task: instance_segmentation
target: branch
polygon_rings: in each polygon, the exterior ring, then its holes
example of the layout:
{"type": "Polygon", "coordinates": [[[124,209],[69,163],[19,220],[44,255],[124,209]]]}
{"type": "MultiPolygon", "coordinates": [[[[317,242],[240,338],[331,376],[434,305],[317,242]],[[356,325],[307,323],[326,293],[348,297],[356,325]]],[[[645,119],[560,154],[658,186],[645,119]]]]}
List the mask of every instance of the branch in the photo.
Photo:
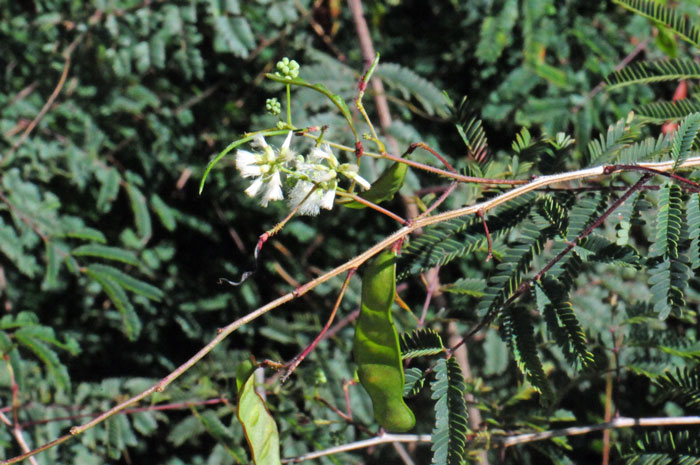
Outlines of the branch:
{"type": "Polygon", "coordinates": [[[561,436],[570,436],[586,434],[603,430],[616,429],[632,427],[646,427],[669,426],[691,425],[700,424],[700,416],[689,416],[685,417],[670,417],[633,418],[621,417],[617,418],[611,421],[592,425],[572,427],[548,431],[511,436],[500,439],[496,438],[491,438],[500,443],[505,447],[531,442],[543,440],[561,436]]]}
{"type": "Polygon", "coordinates": [[[367,448],[380,444],[398,442],[431,442],[431,435],[388,434],[383,434],[383,435],[368,439],[342,445],[330,448],[320,451],[313,452],[294,457],[281,460],[282,463],[296,463],[321,457],[349,451],[367,448]]]}
{"type": "MultiPolygon", "coordinates": [[[[207,344],[189,359],[155,385],[139,394],[124,401],[85,424],[71,428],[70,433],[29,452],[0,462],[5,465],[14,464],[64,442],[72,437],[80,434],[144,399],[156,392],[161,392],[168,386],[197,363],[227,337],[242,326],[258,318],[272,310],[305,294],[316,287],[339,275],[359,266],[378,253],[395,242],[406,237],[418,229],[459,217],[488,211],[532,191],[557,183],[580,180],[632,170],[627,168],[607,165],[553,175],[539,177],[526,184],[512,189],[486,201],[469,206],[418,219],[393,233],[352,259],[290,292],[260,307],[243,317],[218,330],[217,335],[207,344]]],[[[680,166],[675,166],[675,161],[670,161],[632,165],[637,169],[641,167],[666,172],[673,170],[700,166],[700,157],[687,158],[680,166]]]]}

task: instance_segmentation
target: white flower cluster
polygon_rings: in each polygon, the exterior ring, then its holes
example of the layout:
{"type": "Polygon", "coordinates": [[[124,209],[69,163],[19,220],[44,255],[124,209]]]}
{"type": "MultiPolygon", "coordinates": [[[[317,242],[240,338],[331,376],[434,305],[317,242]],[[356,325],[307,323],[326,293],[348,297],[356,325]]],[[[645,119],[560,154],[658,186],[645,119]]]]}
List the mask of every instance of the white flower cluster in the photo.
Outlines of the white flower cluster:
{"type": "Polygon", "coordinates": [[[236,154],[236,166],[244,178],[254,178],[252,184],[244,191],[251,197],[261,196],[260,205],[266,207],[270,201],[283,199],[282,182],[282,175],[285,175],[288,188],[288,200],[290,207],[297,208],[300,215],[317,215],[321,209],[332,209],[338,184],[339,174],[355,182],[364,189],[368,189],[371,185],[358,174],[358,165],[346,163],[340,164],[328,144],[314,148],[306,158],[295,153],[290,147],[292,135],[291,130],[279,150],[274,149],[267,143],[262,135],[257,135],[251,145],[260,149],[257,153],[239,149],[236,154]]]}

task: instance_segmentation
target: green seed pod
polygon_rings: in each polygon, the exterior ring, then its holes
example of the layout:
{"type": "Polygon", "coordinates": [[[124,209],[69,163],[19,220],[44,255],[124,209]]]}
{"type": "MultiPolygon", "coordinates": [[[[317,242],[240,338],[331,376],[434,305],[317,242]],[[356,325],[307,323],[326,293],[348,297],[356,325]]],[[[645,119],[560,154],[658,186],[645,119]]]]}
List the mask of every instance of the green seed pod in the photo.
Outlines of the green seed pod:
{"type": "Polygon", "coordinates": [[[374,414],[379,424],[390,432],[406,432],[415,426],[415,415],[403,400],[404,374],[399,344],[398,334],[392,320],[391,310],[396,290],[395,268],[396,264],[396,254],[387,249],[369,262],[363,276],[361,311],[357,322],[354,340],[353,355],[358,367],[358,375],[361,383],[372,399],[374,414]]]}

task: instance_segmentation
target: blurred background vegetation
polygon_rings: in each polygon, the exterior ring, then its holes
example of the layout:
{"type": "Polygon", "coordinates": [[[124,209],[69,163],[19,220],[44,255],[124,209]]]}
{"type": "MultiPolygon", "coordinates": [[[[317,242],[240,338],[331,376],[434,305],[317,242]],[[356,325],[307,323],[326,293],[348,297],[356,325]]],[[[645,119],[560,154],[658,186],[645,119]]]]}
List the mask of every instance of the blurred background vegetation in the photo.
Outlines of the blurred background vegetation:
{"type": "MultiPolygon", "coordinates": [[[[209,159],[243,132],[275,125],[263,111],[266,98],[282,97],[281,86],[262,79],[284,55],[299,61],[305,80],[324,83],[349,101],[364,64],[348,5],[338,0],[95,0],[30,0],[0,3],[0,346],[7,362],[0,372],[2,411],[12,422],[12,402],[30,449],[45,443],[117,402],[152,385],[209,341],[220,327],[351,257],[396,228],[395,224],[371,211],[333,211],[316,217],[295,219],[265,247],[259,273],[238,289],[218,284],[219,277],[235,279],[252,266],[252,251],[259,235],[287,215],[283,204],[264,209],[242,193],[246,185],[227,158],[215,168],[199,196],[198,183],[209,159]]],[[[684,45],[656,30],[651,22],[607,2],[536,0],[365,0],[363,4],[373,43],[383,59],[377,74],[384,82],[394,122],[386,130],[402,148],[420,139],[439,149],[460,170],[472,163],[450,118],[441,90],[457,101],[467,94],[471,109],[482,118],[492,158],[506,165],[512,140],[524,125],[534,135],[565,132],[576,139],[575,149],[540,173],[580,167],[587,144],[638,104],[672,96],[675,85],[629,87],[610,95],[598,85],[631,52],[650,59],[684,52],[684,45]]],[[[115,417],[69,442],[36,456],[39,464],[218,464],[249,463],[247,448],[234,412],[236,363],[247,358],[289,360],[320,331],[342,281],[337,280],[239,330],[177,382],[142,406],[166,405],[165,410],[145,409],[115,417]]],[[[603,421],[606,403],[604,376],[574,377],[562,357],[544,352],[552,382],[562,389],[556,411],[543,412],[495,331],[488,331],[469,347],[472,376],[468,389],[476,394],[486,420],[505,428],[567,426],[573,418],[589,423],[603,421]]],[[[283,387],[269,371],[267,400],[280,429],[283,456],[289,457],[364,437],[325,405],[344,407],[343,383],[354,378],[351,353],[352,325],[345,325],[319,346],[283,387]]],[[[644,281],[631,290],[617,272],[606,286],[586,286],[573,299],[601,367],[611,366],[622,322],[611,296],[619,292],[631,299],[649,296],[644,281]]],[[[638,372],[672,363],[665,352],[642,348],[628,351],[627,365],[640,364],[615,380],[614,408],[628,416],[680,414],[677,404],[653,403],[653,385],[638,372]]],[[[601,435],[524,446],[510,449],[498,460],[517,463],[600,463],[601,435]]],[[[330,124],[333,138],[350,142],[337,115],[314,95],[296,91],[295,125],[330,124]]],[[[427,310],[432,327],[445,330],[450,313],[465,314],[475,301],[446,297],[427,310]]],[[[324,463],[375,463],[400,460],[392,447],[322,459],[324,463]]],[[[435,176],[413,174],[391,208],[402,213],[417,191],[443,184],[435,176]]],[[[444,283],[492,269],[482,254],[442,269],[444,283]]],[[[419,275],[398,285],[403,298],[417,314],[426,296],[419,275]]],[[[357,388],[350,387],[354,421],[372,426],[370,400],[357,388]]],[[[22,452],[9,427],[0,427],[0,456],[6,459],[22,452]]],[[[341,307],[340,320],[358,308],[360,283],[354,280],[341,307]]],[[[474,201],[481,193],[465,186],[450,199],[451,207],[474,201]]],[[[430,433],[432,408],[418,410],[418,432],[430,433]]],[[[418,463],[428,463],[430,447],[411,449],[418,463]]],[[[403,310],[395,316],[402,329],[416,324],[403,310]]],[[[363,168],[372,180],[381,167],[368,163],[363,168]]],[[[690,320],[674,322],[679,333],[696,324],[690,320]]],[[[474,315],[462,319],[458,332],[476,322],[474,315]]],[[[698,9],[688,2],[676,6],[689,13],[698,9]]],[[[689,289],[689,299],[697,304],[697,290],[689,289]]],[[[365,101],[372,113],[371,93],[365,101]]],[[[414,407],[429,399],[413,399],[414,407]]]]}

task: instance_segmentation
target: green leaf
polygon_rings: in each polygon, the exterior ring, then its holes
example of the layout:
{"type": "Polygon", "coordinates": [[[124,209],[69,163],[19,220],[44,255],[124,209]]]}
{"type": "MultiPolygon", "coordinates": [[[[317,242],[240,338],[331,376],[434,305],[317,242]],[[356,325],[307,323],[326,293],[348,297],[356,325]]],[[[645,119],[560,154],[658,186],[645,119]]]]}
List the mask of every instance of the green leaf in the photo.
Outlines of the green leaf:
{"type": "Polygon", "coordinates": [[[632,11],[662,24],[696,47],[700,47],[700,32],[686,16],[678,14],[674,9],[665,6],[653,0],[612,0],[617,3],[632,11]]]}
{"type": "Polygon", "coordinates": [[[451,284],[442,286],[440,290],[451,294],[463,295],[478,298],[483,296],[487,284],[485,279],[478,278],[462,278],[451,284]]]}
{"type": "Polygon", "coordinates": [[[62,252],[53,241],[45,241],[46,259],[46,270],[43,282],[42,283],[42,290],[53,289],[57,287],[58,281],[58,275],[62,261],[59,256],[62,252]]]}
{"type": "Polygon", "coordinates": [[[452,119],[470,155],[478,162],[485,162],[488,152],[488,143],[482,122],[479,116],[472,108],[468,101],[468,97],[464,96],[459,104],[452,112],[452,119]]]}
{"type": "Polygon", "coordinates": [[[674,170],[686,160],[692,151],[695,141],[700,130],[700,113],[693,113],[684,119],[674,134],[671,151],[671,156],[674,161],[674,170]]]}
{"type": "Polygon", "coordinates": [[[661,187],[659,191],[658,213],[657,215],[655,240],[653,244],[650,248],[650,254],[658,256],[662,256],[674,259],[678,258],[678,246],[681,236],[683,210],[683,206],[681,197],[682,193],[681,189],[677,184],[670,182],[666,182],[661,187]]]}
{"type": "Polygon", "coordinates": [[[20,329],[14,332],[14,337],[19,345],[31,351],[40,360],[44,363],[50,376],[56,383],[60,389],[65,390],[70,389],[70,380],[67,369],[61,362],[56,352],[48,345],[44,342],[34,337],[24,329],[20,329]]]}
{"type": "Polygon", "coordinates": [[[85,274],[99,284],[120,313],[122,317],[125,333],[130,340],[135,340],[141,331],[142,323],[130,302],[126,293],[123,288],[108,275],[103,274],[98,270],[87,268],[85,274]]]}
{"type": "Polygon", "coordinates": [[[74,228],[66,231],[65,236],[67,237],[91,241],[96,242],[103,244],[107,242],[106,238],[102,232],[96,229],[88,227],[80,227],[78,228],[74,228]]]}
{"type": "Polygon", "coordinates": [[[71,255],[78,256],[88,256],[102,258],[108,260],[116,261],[126,263],[135,266],[139,266],[140,263],[138,257],[132,252],[121,248],[94,244],[88,244],[77,247],[71,251],[71,255]]]}
{"type": "Polygon", "coordinates": [[[225,16],[216,16],[214,19],[214,30],[215,32],[213,45],[216,52],[224,53],[229,52],[238,57],[243,58],[247,58],[251,49],[255,47],[255,39],[252,31],[246,19],[240,16],[233,17],[225,16]]]}
{"type": "Polygon", "coordinates": [[[672,312],[679,315],[681,310],[685,306],[684,291],[688,278],[688,266],[682,261],[678,259],[664,258],[656,267],[649,269],[649,284],[655,311],[658,312],[658,318],[662,320],[666,319],[672,312]]]}
{"type": "Polygon", "coordinates": [[[605,79],[607,90],[615,90],[624,86],[666,81],[675,80],[697,79],[700,78],[700,64],[691,59],[679,58],[655,61],[640,61],[627,66],[610,74],[605,79]]]}
{"type": "MultiPolygon", "coordinates": [[[[359,196],[375,204],[380,204],[393,198],[403,185],[408,169],[408,165],[404,163],[395,162],[388,167],[372,184],[370,189],[359,194],[359,196]]],[[[366,208],[366,205],[354,200],[347,202],[340,202],[343,206],[358,209],[366,208]]]]}
{"type": "Polygon", "coordinates": [[[423,328],[419,328],[410,333],[402,333],[400,337],[400,348],[402,355],[402,359],[415,358],[429,356],[446,352],[441,338],[437,332],[431,329],[423,328]]]}
{"type": "Polygon", "coordinates": [[[411,397],[416,396],[420,392],[423,387],[426,377],[425,373],[418,368],[414,367],[410,367],[405,370],[405,382],[403,392],[403,397],[411,397]]]}
{"type": "Polygon", "coordinates": [[[255,377],[251,374],[239,392],[238,418],[243,426],[246,439],[250,448],[255,465],[281,465],[279,451],[280,447],[277,425],[267,409],[263,400],[255,390],[255,377]]]}
{"type": "Polygon", "coordinates": [[[511,348],[516,362],[521,372],[525,375],[536,391],[541,394],[541,404],[548,405],[553,400],[553,393],[538,354],[533,322],[528,311],[522,307],[512,306],[505,309],[501,314],[501,335],[511,348]]]}
{"type": "Polygon", "coordinates": [[[156,194],[152,194],[150,200],[151,206],[158,216],[161,222],[165,228],[169,231],[174,231],[176,224],[176,220],[171,207],[170,207],[156,194]]]}
{"type": "Polygon", "coordinates": [[[692,193],[687,204],[687,219],[689,235],[688,236],[691,242],[689,248],[690,262],[692,269],[697,270],[700,266],[700,194],[696,193],[692,193]]]}
{"type": "Polygon", "coordinates": [[[662,124],[668,121],[673,122],[684,118],[693,113],[700,112],[700,101],[696,96],[695,98],[685,99],[674,101],[663,101],[646,104],[635,108],[634,111],[638,118],[643,121],[647,121],[658,124],[662,124]]]}
{"type": "Polygon", "coordinates": [[[441,91],[428,80],[420,76],[410,69],[394,63],[382,63],[377,66],[373,76],[379,77],[389,87],[399,90],[403,95],[403,99],[408,100],[412,96],[418,101],[426,112],[430,115],[438,114],[440,116],[444,117],[448,116],[449,111],[441,91]]]}
{"type": "Polygon", "coordinates": [[[156,287],[135,278],[111,266],[99,264],[91,264],[87,267],[92,271],[108,277],[123,288],[148,298],[155,301],[160,301],[164,297],[164,293],[156,287]]]}
{"type": "Polygon", "coordinates": [[[111,209],[112,204],[117,197],[119,189],[121,178],[117,170],[112,168],[108,168],[110,169],[98,171],[97,176],[101,183],[101,186],[98,195],[96,206],[99,212],[106,213],[111,209]]]}
{"type": "Polygon", "coordinates": [[[461,465],[465,457],[466,436],[469,430],[467,420],[468,416],[464,396],[465,386],[461,370],[458,363],[453,357],[449,359],[440,359],[435,366],[435,379],[431,384],[431,399],[435,400],[435,426],[432,432],[432,447],[433,455],[431,465],[461,465]]]}
{"type": "Polygon", "coordinates": [[[131,202],[131,206],[134,216],[135,223],[142,245],[148,242],[152,235],[152,228],[151,219],[145,198],[141,191],[132,184],[127,184],[127,192],[131,202]]]}
{"type": "Polygon", "coordinates": [[[593,368],[595,361],[592,353],[588,350],[586,337],[569,300],[569,296],[566,289],[553,280],[544,278],[535,289],[541,291],[546,295],[548,302],[541,309],[548,329],[554,337],[557,344],[562,350],[567,359],[571,363],[577,362],[585,369],[593,368]]]}
{"type": "Polygon", "coordinates": [[[662,393],[661,400],[666,400],[670,399],[679,404],[692,411],[700,412],[700,373],[697,369],[692,370],[687,367],[683,369],[676,368],[675,377],[673,373],[667,372],[662,376],[653,380],[659,387],[662,393]]]}
{"type": "Polygon", "coordinates": [[[623,463],[638,465],[697,465],[700,461],[700,436],[696,427],[692,429],[668,430],[659,430],[637,434],[633,436],[633,440],[623,447],[620,454],[623,463]]]}

